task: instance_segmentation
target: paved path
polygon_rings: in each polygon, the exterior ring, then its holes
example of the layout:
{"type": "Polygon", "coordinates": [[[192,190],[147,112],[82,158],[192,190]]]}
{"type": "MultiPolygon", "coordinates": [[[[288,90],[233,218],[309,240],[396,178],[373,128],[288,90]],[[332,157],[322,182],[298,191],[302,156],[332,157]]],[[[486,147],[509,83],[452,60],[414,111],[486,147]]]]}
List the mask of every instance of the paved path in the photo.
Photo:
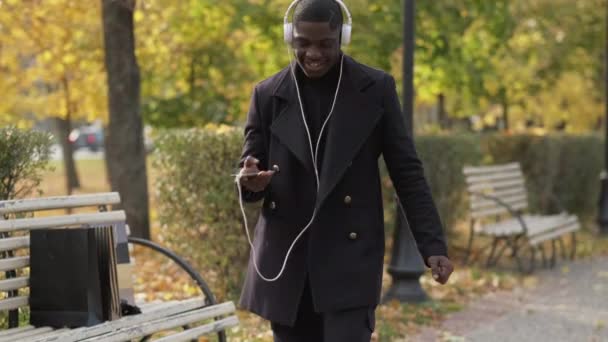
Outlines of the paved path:
{"type": "Polygon", "coordinates": [[[559,341],[592,342],[608,341],[608,257],[598,258],[565,263],[549,271],[536,272],[540,282],[534,289],[528,290],[517,289],[511,292],[494,293],[472,303],[464,310],[448,317],[439,328],[424,328],[418,336],[412,336],[411,341],[487,341],[491,342],[514,341],[555,342],[559,341]]]}

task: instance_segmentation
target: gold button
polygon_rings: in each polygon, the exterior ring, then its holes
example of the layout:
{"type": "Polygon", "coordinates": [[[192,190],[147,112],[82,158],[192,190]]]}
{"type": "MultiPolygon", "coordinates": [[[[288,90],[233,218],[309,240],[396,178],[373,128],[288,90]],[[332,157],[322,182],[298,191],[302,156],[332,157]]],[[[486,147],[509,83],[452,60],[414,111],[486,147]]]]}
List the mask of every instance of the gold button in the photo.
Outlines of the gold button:
{"type": "Polygon", "coordinates": [[[349,195],[345,196],[344,201],[345,204],[349,204],[353,201],[352,200],[351,196],[347,196],[349,195]]]}
{"type": "Polygon", "coordinates": [[[354,240],[356,240],[358,236],[359,235],[355,232],[351,232],[349,235],[349,239],[354,240]]]}
{"type": "Polygon", "coordinates": [[[276,210],[276,204],[273,200],[270,204],[270,208],[274,210],[275,208],[276,210]]]}

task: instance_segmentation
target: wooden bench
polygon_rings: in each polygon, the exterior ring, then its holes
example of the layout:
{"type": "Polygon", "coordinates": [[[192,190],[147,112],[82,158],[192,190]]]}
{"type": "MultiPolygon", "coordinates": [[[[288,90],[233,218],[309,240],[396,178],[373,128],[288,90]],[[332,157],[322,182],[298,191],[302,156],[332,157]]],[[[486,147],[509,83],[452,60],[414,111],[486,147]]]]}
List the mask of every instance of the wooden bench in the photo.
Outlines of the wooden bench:
{"type": "Polygon", "coordinates": [[[5,293],[0,302],[0,311],[9,311],[9,329],[0,332],[0,341],[55,341],[59,342],[80,341],[130,341],[134,339],[143,339],[159,332],[171,333],[157,340],[162,342],[196,340],[199,336],[217,333],[219,341],[226,341],[225,329],[238,324],[234,304],[230,302],[218,304],[205,282],[185,261],[170,251],[150,241],[130,237],[129,242],[151,248],[172,259],[190,275],[201,289],[203,296],[186,300],[144,304],[139,305],[143,313],[124,317],[94,326],[74,329],[53,329],[49,327],[34,327],[30,325],[18,327],[19,308],[28,308],[28,298],[29,232],[35,229],[61,227],[82,227],[102,225],[125,225],[126,216],[123,210],[110,211],[108,206],[120,203],[119,193],[101,193],[97,194],[5,201],[0,201],[0,262],[0,271],[4,271],[6,276],[0,282],[0,291],[5,293]],[[34,217],[34,213],[51,210],[80,208],[81,207],[95,207],[100,212],[34,217]],[[173,332],[175,328],[183,331],[173,332]]]}
{"type": "Polygon", "coordinates": [[[534,270],[536,262],[535,258],[536,252],[540,252],[544,265],[548,264],[544,246],[545,242],[550,243],[551,247],[551,254],[550,265],[554,267],[556,258],[556,242],[560,245],[563,257],[567,254],[562,239],[566,234],[571,233],[572,243],[570,258],[574,258],[576,241],[575,232],[581,228],[577,216],[567,214],[554,196],[553,199],[562,212],[554,215],[539,215],[523,214],[528,208],[528,201],[525,180],[519,163],[510,163],[501,165],[464,167],[463,171],[466,179],[467,189],[470,200],[470,210],[471,216],[469,240],[465,260],[465,264],[470,258],[474,235],[485,235],[492,238],[491,248],[487,261],[487,266],[494,266],[505,250],[510,250],[519,270],[524,273],[529,273],[534,270]]]}

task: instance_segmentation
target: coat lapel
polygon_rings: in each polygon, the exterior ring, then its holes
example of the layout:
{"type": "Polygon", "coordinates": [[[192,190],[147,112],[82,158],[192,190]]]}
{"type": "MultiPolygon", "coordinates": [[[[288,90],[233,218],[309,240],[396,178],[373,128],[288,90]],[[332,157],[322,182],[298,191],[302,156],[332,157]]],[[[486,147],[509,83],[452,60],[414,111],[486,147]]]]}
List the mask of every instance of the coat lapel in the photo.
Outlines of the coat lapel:
{"type": "Polygon", "coordinates": [[[270,127],[271,132],[277,137],[306,169],[313,172],[312,159],[308,138],[302,117],[293,78],[289,68],[286,68],[283,75],[274,92],[274,96],[286,103],[275,120],[274,119],[270,127]]]}
{"type": "MultiPolygon", "coordinates": [[[[320,207],[322,203],[331,192],[341,178],[358,151],[374,129],[377,121],[382,113],[381,108],[373,103],[371,98],[361,93],[374,81],[356,62],[345,55],[343,76],[335,108],[325,132],[326,139],[320,183],[316,206],[320,207]]],[[[309,142],[302,116],[292,75],[287,67],[272,95],[286,103],[278,116],[273,121],[270,127],[271,132],[277,137],[307,170],[314,173],[309,142]]]]}
{"type": "Polygon", "coordinates": [[[317,207],[320,207],[342,177],[354,158],[373,130],[382,113],[381,108],[372,102],[372,97],[361,93],[374,81],[356,62],[349,57],[345,57],[343,79],[341,84],[335,109],[332,117],[328,125],[326,144],[321,175],[319,193],[317,199],[317,207]]]}

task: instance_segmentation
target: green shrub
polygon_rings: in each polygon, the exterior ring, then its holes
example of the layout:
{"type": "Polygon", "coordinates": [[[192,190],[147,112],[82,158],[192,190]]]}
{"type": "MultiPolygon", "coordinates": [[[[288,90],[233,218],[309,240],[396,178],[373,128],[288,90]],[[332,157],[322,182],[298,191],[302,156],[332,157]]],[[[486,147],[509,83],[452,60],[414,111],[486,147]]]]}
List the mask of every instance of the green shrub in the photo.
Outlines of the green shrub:
{"type": "MultiPolygon", "coordinates": [[[[237,296],[242,281],[249,250],[244,233],[240,210],[238,204],[236,188],[230,175],[235,172],[236,162],[241,152],[242,134],[240,130],[226,127],[184,130],[173,130],[161,132],[156,140],[156,157],[153,163],[159,174],[156,189],[156,195],[158,199],[158,216],[161,223],[160,239],[178,253],[189,258],[220,298],[237,296]]],[[[248,217],[253,218],[251,212],[248,217]]]]}
{"type": "Polygon", "coordinates": [[[50,168],[48,162],[50,158],[52,138],[50,134],[27,130],[22,130],[12,126],[0,128],[0,200],[4,200],[23,197],[29,194],[37,189],[41,181],[41,174],[50,168]]]}
{"type": "MultiPolygon", "coordinates": [[[[38,188],[42,178],[41,177],[42,173],[50,169],[49,162],[51,152],[52,136],[46,133],[20,129],[10,126],[0,128],[0,200],[6,200],[25,197],[35,191],[41,192],[38,188]]],[[[0,328],[4,329],[8,328],[8,315],[6,311],[0,313],[0,328]]],[[[21,323],[28,322],[29,311],[26,307],[19,310],[19,319],[21,323]]]]}

